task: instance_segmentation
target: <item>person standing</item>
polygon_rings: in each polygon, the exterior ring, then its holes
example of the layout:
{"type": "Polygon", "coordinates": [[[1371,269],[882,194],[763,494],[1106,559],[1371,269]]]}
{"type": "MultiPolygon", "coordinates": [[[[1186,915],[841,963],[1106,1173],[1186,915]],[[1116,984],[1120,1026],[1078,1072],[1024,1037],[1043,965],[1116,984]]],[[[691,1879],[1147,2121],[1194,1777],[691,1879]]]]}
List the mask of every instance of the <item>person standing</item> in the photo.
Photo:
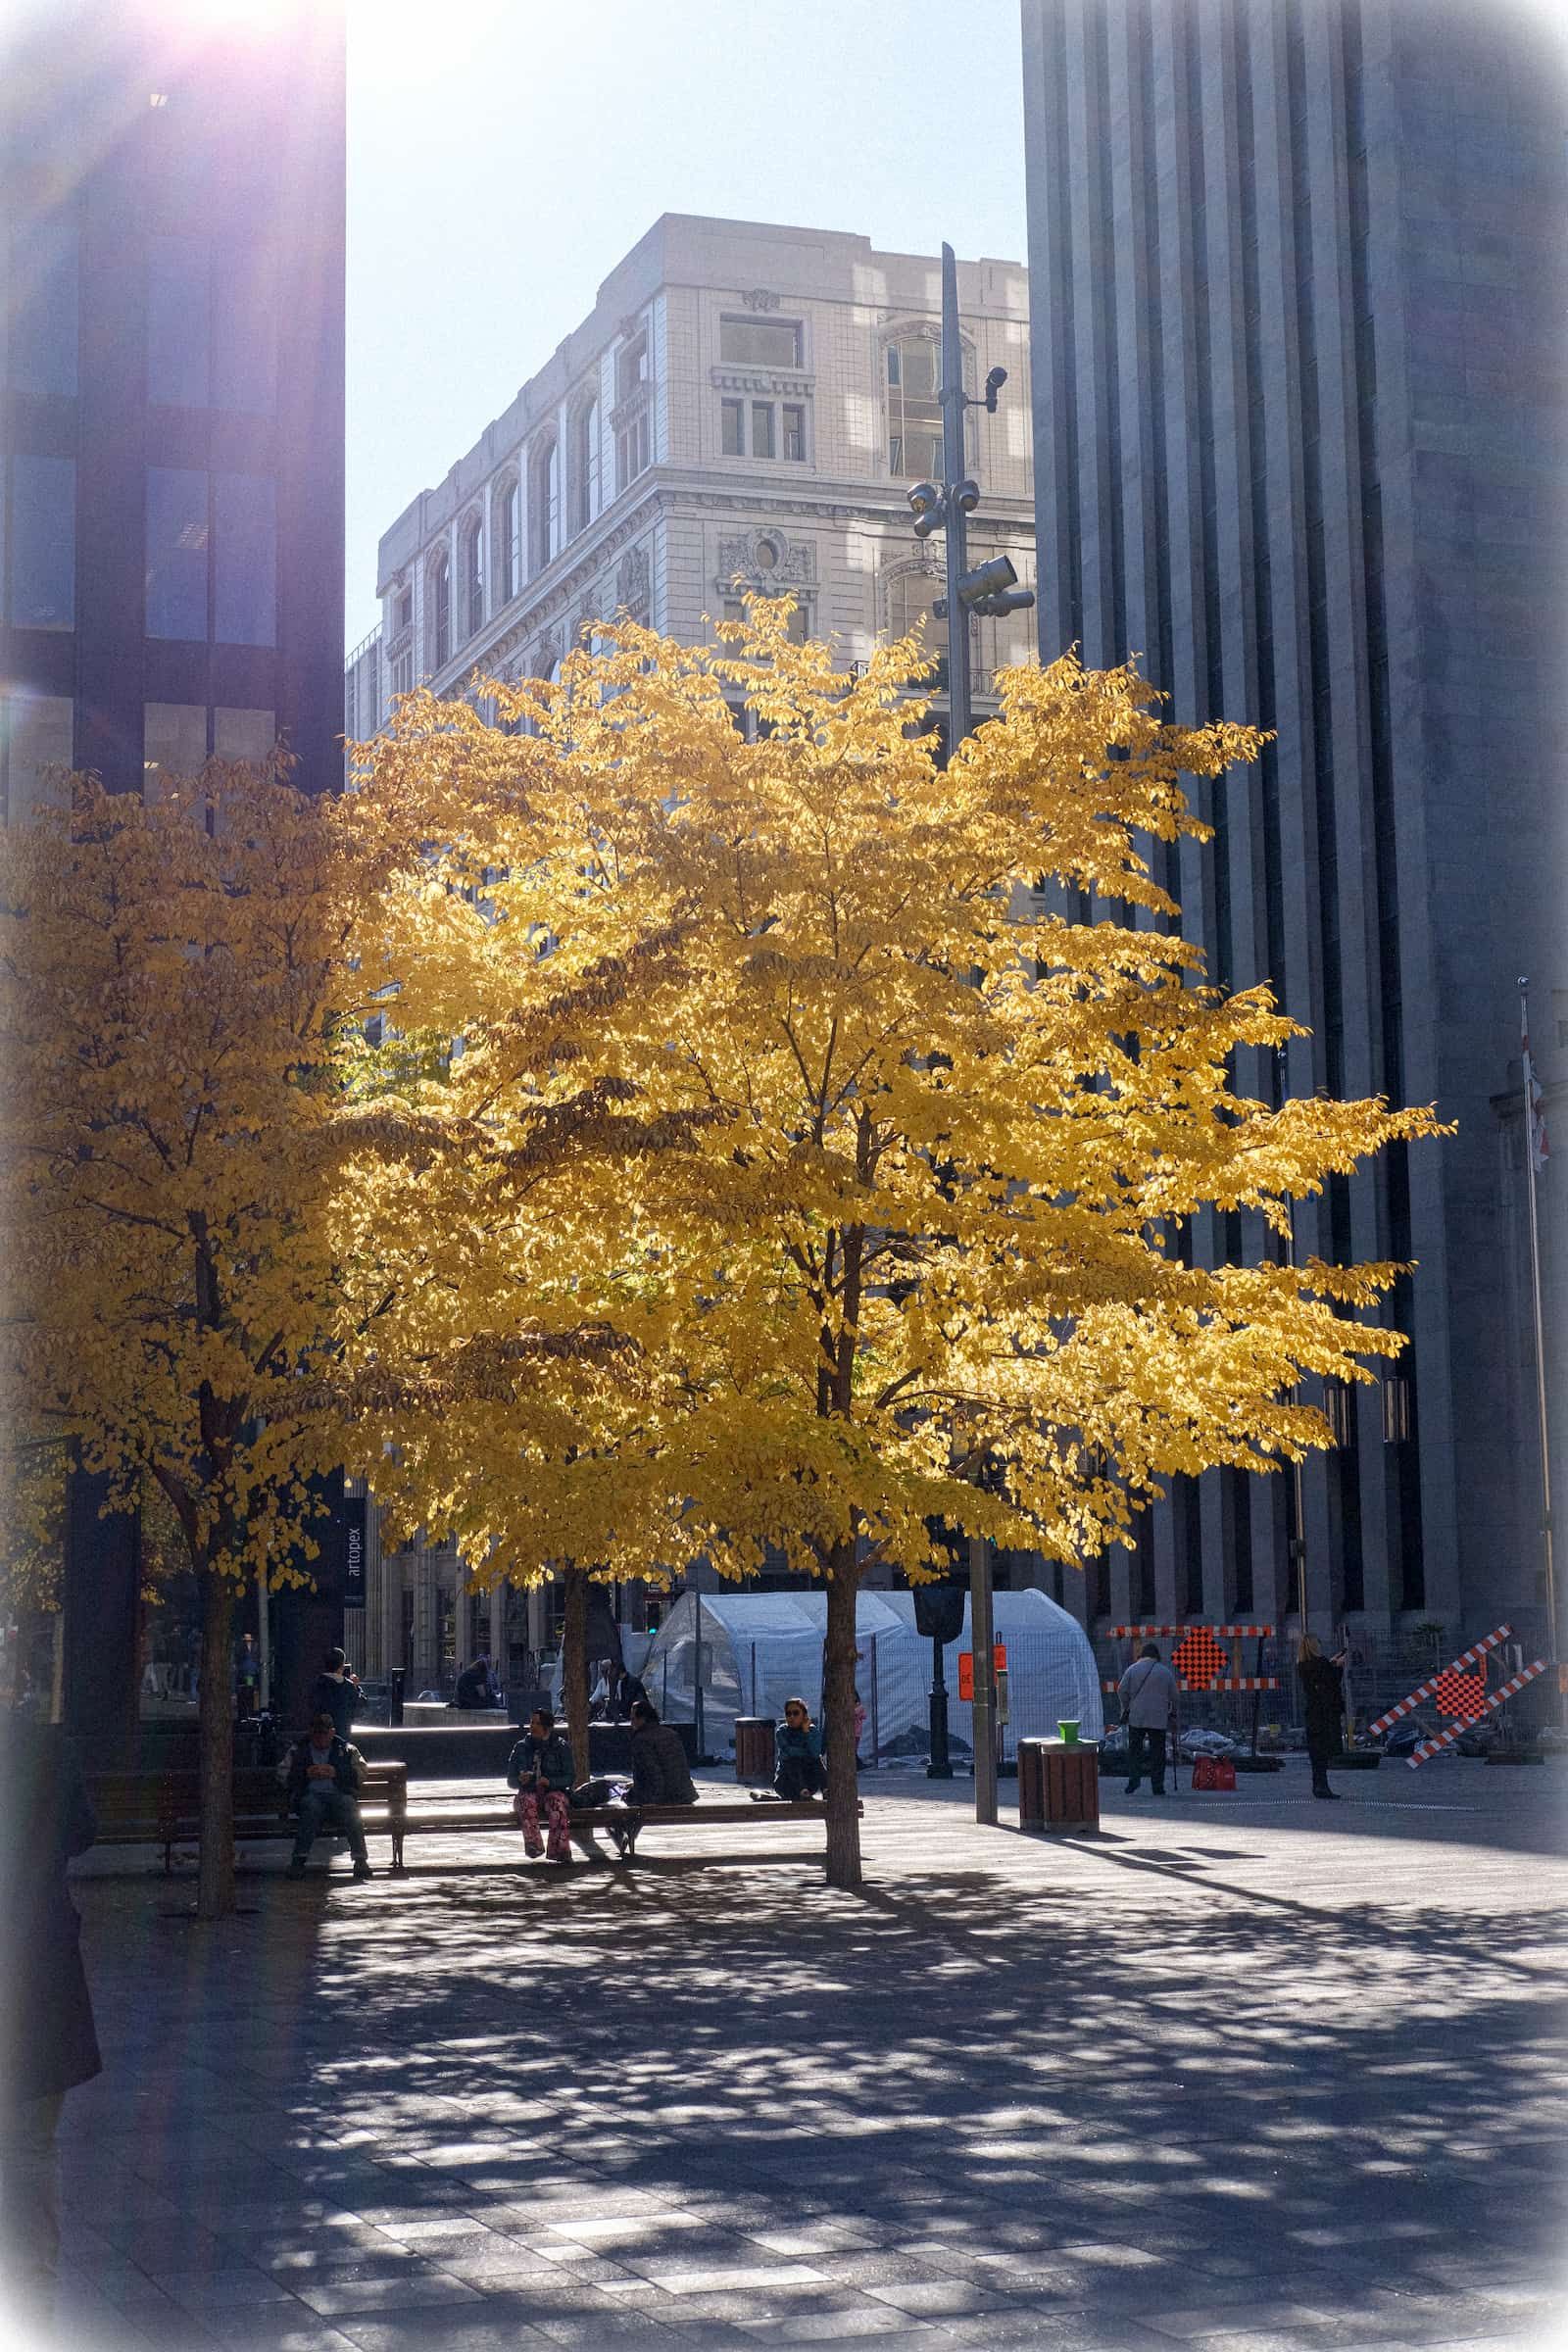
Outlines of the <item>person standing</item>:
{"type": "Polygon", "coordinates": [[[507,1768],[507,1783],[516,1793],[514,1811],[523,1835],[525,1852],[534,1859],[542,1853],[552,1864],[568,1865],[571,1861],[569,1838],[570,1794],[573,1784],[573,1760],[569,1741],[557,1728],[553,1710],[545,1706],[534,1711],[527,1734],[514,1746],[507,1768]],[[547,1826],[548,1842],[541,1838],[541,1813],[547,1826]]]}
{"type": "Polygon", "coordinates": [[[243,1635],[235,1662],[235,1690],[237,1715],[242,1720],[253,1718],[259,1711],[261,1677],[261,1663],[255,1636],[247,1632],[243,1635]]]}
{"type": "Polygon", "coordinates": [[[357,1677],[348,1665],[342,1647],[333,1647],[327,1651],[322,1670],[313,1686],[310,1698],[310,1716],[313,1721],[322,1710],[330,1716],[338,1738],[345,1742],[349,1741],[355,1715],[362,1699],[357,1677]]]}
{"type": "Polygon", "coordinates": [[[1128,1732],[1128,1778],[1125,1793],[1137,1793],[1147,1765],[1152,1795],[1164,1795],[1167,1736],[1175,1730],[1179,1693],[1178,1680],[1171,1668],[1161,1662],[1156,1644],[1149,1642],[1119,1682],[1118,1691],[1128,1732]]]}
{"type": "Polygon", "coordinates": [[[310,1732],[293,1746],[287,1765],[288,1809],[297,1815],[297,1828],[288,1876],[303,1878],[307,1859],[317,1837],[325,1831],[340,1830],[347,1836],[353,1859],[353,1877],[358,1881],[372,1878],[359,1803],[365,1771],[363,1755],[336,1732],[331,1714],[323,1708],[317,1713],[310,1732]]]}
{"type": "Polygon", "coordinates": [[[68,1890],[67,1864],[93,1844],[97,1824],[77,1766],[62,1736],[8,1709],[0,1723],[0,2268],[8,2312],[19,2326],[18,2342],[45,2336],[50,2327],[60,2240],[56,2141],[66,2092],[103,2071],[90,1996],[79,1948],[80,1919],[68,1890]]]}
{"type": "Polygon", "coordinates": [[[1318,1638],[1306,1634],[1298,1644],[1298,1675],[1302,1694],[1307,1747],[1312,1776],[1312,1793],[1315,1798],[1337,1799],[1339,1794],[1328,1783],[1328,1765],[1343,1749],[1344,1703],[1343,1673],[1348,1654],[1343,1650],[1325,1658],[1318,1638]]]}

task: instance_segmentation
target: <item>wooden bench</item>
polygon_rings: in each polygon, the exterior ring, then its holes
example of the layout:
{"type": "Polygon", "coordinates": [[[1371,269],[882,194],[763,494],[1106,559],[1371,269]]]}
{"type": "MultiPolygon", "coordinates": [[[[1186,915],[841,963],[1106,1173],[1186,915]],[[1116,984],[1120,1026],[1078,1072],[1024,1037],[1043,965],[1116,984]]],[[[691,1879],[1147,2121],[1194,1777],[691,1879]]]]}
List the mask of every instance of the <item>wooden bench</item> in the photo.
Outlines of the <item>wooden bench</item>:
{"type": "MultiPolygon", "coordinates": [[[[702,1827],[744,1822],[758,1829],[810,1821],[825,1826],[825,1806],[821,1801],[808,1799],[796,1802],[722,1799],[713,1801],[702,1796],[695,1804],[662,1804],[640,1807],[614,1806],[571,1810],[569,1821],[570,1838],[588,1855],[598,1857],[593,1838],[597,1831],[629,1833],[636,1838],[647,1827],[702,1827]]],[[[412,1808],[403,1820],[403,1835],[517,1832],[512,1791],[503,1790],[486,1799],[469,1799],[447,1808],[412,1808]]],[[[401,1842],[393,1873],[402,1870],[401,1842]]]]}
{"type": "MultiPolygon", "coordinates": [[[[194,1840],[199,1836],[199,1778],[192,1770],[89,1775],[85,1786],[97,1819],[99,1844],[162,1844],[166,1874],[172,1871],[174,1845],[194,1840]]],[[[232,1775],[235,1840],[294,1837],[294,1824],[287,1812],[287,1796],[273,1767],[239,1767],[232,1775]]],[[[359,1800],[367,1836],[385,1834],[390,1837],[394,1874],[403,1868],[403,1834],[408,1812],[407,1765],[399,1761],[367,1765],[366,1784],[359,1800]]]]}

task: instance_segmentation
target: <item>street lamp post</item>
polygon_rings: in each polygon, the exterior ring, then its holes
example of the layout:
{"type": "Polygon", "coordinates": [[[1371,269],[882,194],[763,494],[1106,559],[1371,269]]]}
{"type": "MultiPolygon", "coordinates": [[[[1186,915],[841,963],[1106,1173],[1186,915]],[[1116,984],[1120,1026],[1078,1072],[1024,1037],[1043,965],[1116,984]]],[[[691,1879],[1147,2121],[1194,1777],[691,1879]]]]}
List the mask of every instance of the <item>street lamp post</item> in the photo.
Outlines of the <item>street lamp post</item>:
{"type": "MultiPolygon", "coordinates": [[[[907,493],[920,539],[945,531],[946,596],[933,612],[948,618],[949,759],[972,728],[972,704],[969,627],[971,616],[998,616],[1034,606],[1033,592],[1016,588],[1016,571],[1007,557],[997,557],[970,571],[967,554],[967,517],[979,504],[979,487],[965,467],[965,413],[973,405],[995,413],[1006,370],[996,367],[988,374],[983,398],[973,398],[964,389],[955,252],[946,242],[942,248],[942,377],[938,395],[943,415],[943,482],[919,481],[907,493]]],[[[991,1554],[983,1539],[969,1539],[970,1626],[973,1660],[973,1724],[976,1820],[983,1825],[996,1825],[998,1809],[991,1554]]],[[[933,1726],[936,1718],[936,1691],[933,1688],[933,1726]]]]}

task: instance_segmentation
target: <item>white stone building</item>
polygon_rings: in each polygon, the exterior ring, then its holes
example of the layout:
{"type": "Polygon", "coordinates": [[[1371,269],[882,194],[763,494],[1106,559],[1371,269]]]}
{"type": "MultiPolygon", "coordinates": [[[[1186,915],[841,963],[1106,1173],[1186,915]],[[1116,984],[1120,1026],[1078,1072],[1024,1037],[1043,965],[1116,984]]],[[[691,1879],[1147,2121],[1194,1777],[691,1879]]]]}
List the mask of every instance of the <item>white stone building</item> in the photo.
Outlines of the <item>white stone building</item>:
{"type": "MultiPolygon", "coordinates": [[[[800,632],[830,641],[846,668],[926,613],[928,642],[945,649],[948,625],[928,616],[944,588],[942,540],[917,541],[906,496],[910,482],[941,473],[939,259],[876,251],[858,235],[665,215],[604,282],[593,310],[436,486],[415,499],[379,541],[380,628],[355,650],[346,669],[345,734],[373,735],[397,694],[419,684],[460,693],[472,673],[548,676],[587,622],[622,612],[685,642],[698,642],[748,586],[794,595],[800,632]]],[[[986,260],[957,265],[967,384],[977,394],[994,367],[1008,371],[998,413],[971,410],[969,463],[982,496],[968,532],[971,564],[1005,553],[1026,586],[1035,580],[1027,271],[1017,263],[986,260]]],[[[526,1652],[550,1644],[554,1616],[550,1595],[466,1596],[454,1554],[437,1548],[382,1557],[372,1532],[361,1667],[372,1674],[407,1663],[411,1689],[447,1680],[452,1665],[488,1638],[515,1681],[526,1652]]],[[[971,622],[976,711],[987,710],[992,672],[1033,652],[1032,616],[971,622]]]]}
{"type": "MultiPolygon", "coordinates": [[[[382,536],[378,553],[382,628],[356,651],[346,673],[345,730],[351,737],[373,733],[394,695],[418,683],[459,691],[472,671],[548,676],[587,621],[625,612],[691,643],[737,599],[736,580],[797,598],[802,631],[830,640],[846,666],[866,657],[878,635],[903,632],[941,593],[942,540],[915,540],[905,494],[910,481],[940,472],[939,350],[940,266],[935,258],[875,252],[862,236],[666,215],[605,281],[593,311],[435,487],[419,494],[382,536]]],[[[1026,270],[1014,262],[959,263],[966,371],[976,391],[994,366],[1009,373],[997,415],[972,410],[970,464],[983,497],[970,530],[971,562],[1005,552],[1027,585],[1035,576],[1026,270]]],[[[995,667],[1031,651],[1033,627],[1025,614],[972,623],[978,707],[995,667]]],[[[940,649],[947,624],[927,623],[940,649]]]]}

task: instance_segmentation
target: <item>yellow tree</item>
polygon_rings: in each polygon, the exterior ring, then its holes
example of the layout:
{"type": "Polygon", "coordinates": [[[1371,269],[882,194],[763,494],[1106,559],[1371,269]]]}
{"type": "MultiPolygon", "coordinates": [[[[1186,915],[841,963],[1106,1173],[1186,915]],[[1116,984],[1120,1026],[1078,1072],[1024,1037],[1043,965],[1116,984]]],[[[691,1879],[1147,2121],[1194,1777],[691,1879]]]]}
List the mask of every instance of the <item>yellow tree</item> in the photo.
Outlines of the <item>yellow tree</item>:
{"type": "Polygon", "coordinates": [[[493,1201],[445,1343],[496,1342],[495,1268],[533,1259],[526,1312],[540,1315],[542,1252],[575,1312],[590,1306],[619,1349],[617,1378],[594,1400],[563,1396],[565,1426],[519,1435],[515,1398],[451,1400],[445,1425],[399,1435],[406,1502],[458,1529],[476,1565],[502,1554],[514,1574],[568,1557],[656,1572],[701,1551],[738,1578],[773,1549],[827,1584],[828,1875],[843,1886],[860,1877],[851,1735],[857,1586],[871,1559],[929,1574],[928,1519],[1074,1563],[1119,1540],[1167,1475],[1224,1463],[1263,1471],[1332,1439],[1323,1417],[1292,1400],[1303,1372],[1355,1380],[1402,1342],[1368,1320],[1395,1269],[1264,1262],[1208,1269],[1183,1262],[1181,1229],[1213,1206],[1287,1228],[1290,1203],[1392,1140],[1433,1132],[1427,1113],[1317,1099],[1271,1110],[1236,1085],[1238,1049],[1270,1049],[1295,1032],[1263,988],[1229,997],[1209,986],[1138,845],[1204,833],[1179,782],[1255,756],[1258,737],[1242,727],[1174,728],[1133,668],[1086,673],[1074,659],[1006,675],[1003,712],[941,768],[908,691],[918,646],[884,648],[858,680],[787,634],[788,605],[757,603],[710,648],[684,649],[623,624],[600,653],[570,656],[558,684],[494,689],[507,733],[459,705],[408,712],[375,759],[384,779],[448,763],[450,848],[420,883],[427,937],[411,909],[397,965],[410,1020],[465,1039],[464,1078],[490,1128],[518,1141],[591,1098],[599,1132],[527,1201],[493,1201]],[[1065,921],[1041,879],[1093,895],[1097,920],[1065,921]],[[489,907],[467,906],[460,886],[483,872],[489,907]]]}
{"type": "Polygon", "coordinates": [[[276,771],[219,767],[153,807],[77,780],[70,809],[9,832],[0,847],[0,1023],[8,1068],[3,1159],[10,1274],[0,1404],[24,1439],[66,1439],[125,1506],[151,1486],[168,1501],[203,1596],[200,1752],[202,1811],[198,1910],[210,1918],[233,1906],[230,1623],[234,1593],[262,1568],[286,1582],[310,1552],[311,1478],[336,1460],[329,1366],[338,1341],[327,1218],[334,1161],[373,1118],[384,1147],[392,1122],[343,1100],[337,1069],[377,980],[367,915],[403,841],[385,804],[313,800],[276,771]]]}

